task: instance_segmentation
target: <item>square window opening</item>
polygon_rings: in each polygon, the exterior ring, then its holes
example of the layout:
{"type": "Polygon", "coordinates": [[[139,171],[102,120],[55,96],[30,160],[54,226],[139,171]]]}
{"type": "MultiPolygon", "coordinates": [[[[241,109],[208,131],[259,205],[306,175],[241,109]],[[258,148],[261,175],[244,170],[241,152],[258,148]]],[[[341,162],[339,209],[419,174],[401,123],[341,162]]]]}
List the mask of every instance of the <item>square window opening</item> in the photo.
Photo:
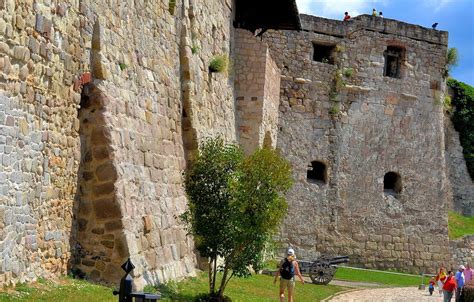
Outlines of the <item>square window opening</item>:
{"type": "Polygon", "coordinates": [[[399,47],[392,46],[388,46],[386,51],[384,53],[385,60],[384,71],[384,76],[388,77],[397,78],[401,78],[401,67],[404,54],[404,49],[399,47]]]}
{"type": "Polygon", "coordinates": [[[335,45],[329,45],[313,43],[313,60],[319,62],[330,64],[334,64],[334,57],[335,45]]]}

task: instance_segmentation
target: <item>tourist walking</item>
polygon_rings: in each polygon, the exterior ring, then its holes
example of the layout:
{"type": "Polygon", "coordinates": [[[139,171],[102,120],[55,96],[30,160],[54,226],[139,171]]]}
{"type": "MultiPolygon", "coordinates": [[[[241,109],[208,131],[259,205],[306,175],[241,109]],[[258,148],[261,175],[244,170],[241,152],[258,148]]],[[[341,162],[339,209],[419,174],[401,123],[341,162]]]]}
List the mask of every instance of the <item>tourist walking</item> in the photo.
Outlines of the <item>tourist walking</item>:
{"type": "Polygon", "coordinates": [[[445,282],[447,277],[446,272],[446,271],[445,267],[441,266],[439,271],[437,275],[436,276],[435,280],[437,281],[439,293],[440,295],[442,294],[444,282],[445,282]]]}
{"type": "Polygon", "coordinates": [[[458,270],[455,275],[455,278],[457,286],[456,285],[455,300],[456,302],[460,302],[460,298],[462,294],[462,290],[465,283],[465,277],[463,271],[464,273],[465,267],[462,265],[460,265],[458,270]]]}
{"type": "Polygon", "coordinates": [[[445,282],[443,286],[443,302],[451,302],[451,300],[455,291],[456,291],[456,283],[453,272],[452,271],[448,271],[448,275],[445,282]]]}
{"type": "Polygon", "coordinates": [[[280,275],[280,283],[279,296],[280,302],[285,302],[285,290],[287,288],[288,302],[294,302],[295,275],[295,273],[304,285],[304,280],[300,272],[298,263],[293,249],[289,248],[287,252],[287,257],[280,262],[279,269],[275,274],[274,285],[280,275]]]}
{"type": "Polygon", "coordinates": [[[472,280],[474,271],[472,268],[470,263],[469,262],[466,266],[466,269],[464,270],[465,284],[469,283],[472,280]]]}

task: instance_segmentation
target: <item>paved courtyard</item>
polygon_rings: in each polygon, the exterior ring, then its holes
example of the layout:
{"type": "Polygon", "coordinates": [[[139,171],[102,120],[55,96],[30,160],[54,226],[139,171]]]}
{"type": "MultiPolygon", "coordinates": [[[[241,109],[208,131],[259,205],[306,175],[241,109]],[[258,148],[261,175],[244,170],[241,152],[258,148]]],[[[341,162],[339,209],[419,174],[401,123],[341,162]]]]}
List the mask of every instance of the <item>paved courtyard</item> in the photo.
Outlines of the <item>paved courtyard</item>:
{"type": "Polygon", "coordinates": [[[405,287],[403,288],[385,288],[369,289],[357,290],[336,296],[328,301],[333,302],[429,302],[442,302],[442,297],[435,291],[431,297],[427,290],[421,291],[414,287],[405,287]]]}

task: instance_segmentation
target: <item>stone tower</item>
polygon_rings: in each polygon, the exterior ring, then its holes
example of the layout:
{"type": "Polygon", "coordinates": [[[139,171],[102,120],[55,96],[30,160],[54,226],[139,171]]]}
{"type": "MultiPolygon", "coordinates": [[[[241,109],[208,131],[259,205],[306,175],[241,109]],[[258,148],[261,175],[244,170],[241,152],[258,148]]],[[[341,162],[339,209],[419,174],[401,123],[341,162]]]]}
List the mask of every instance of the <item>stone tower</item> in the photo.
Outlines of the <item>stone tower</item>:
{"type": "Polygon", "coordinates": [[[284,244],[290,244],[297,248],[302,258],[310,258],[322,253],[351,255],[351,263],[372,267],[421,271],[427,271],[450,259],[447,229],[447,182],[444,155],[443,111],[445,59],[449,34],[393,20],[363,15],[346,22],[302,15],[303,31],[272,31],[265,38],[282,72],[278,142],[277,146],[292,164],[297,182],[289,196],[289,214],[279,237],[284,244]]]}

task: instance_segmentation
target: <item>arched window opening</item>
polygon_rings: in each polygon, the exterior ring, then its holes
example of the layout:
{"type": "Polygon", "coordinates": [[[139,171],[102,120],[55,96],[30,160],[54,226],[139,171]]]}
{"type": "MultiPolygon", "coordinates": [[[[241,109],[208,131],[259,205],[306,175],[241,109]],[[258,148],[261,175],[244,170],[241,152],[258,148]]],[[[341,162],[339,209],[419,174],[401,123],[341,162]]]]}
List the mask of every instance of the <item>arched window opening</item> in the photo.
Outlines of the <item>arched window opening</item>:
{"type": "Polygon", "coordinates": [[[399,174],[395,172],[389,172],[385,174],[384,179],[384,194],[387,195],[391,195],[396,197],[401,193],[402,189],[402,183],[401,178],[399,174]]]}
{"type": "Polygon", "coordinates": [[[327,169],[326,164],[320,161],[313,161],[309,167],[308,166],[307,174],[307,178],[308,182],[315,183],[319,183],[326,184],[327,182],[327,169]]]}

